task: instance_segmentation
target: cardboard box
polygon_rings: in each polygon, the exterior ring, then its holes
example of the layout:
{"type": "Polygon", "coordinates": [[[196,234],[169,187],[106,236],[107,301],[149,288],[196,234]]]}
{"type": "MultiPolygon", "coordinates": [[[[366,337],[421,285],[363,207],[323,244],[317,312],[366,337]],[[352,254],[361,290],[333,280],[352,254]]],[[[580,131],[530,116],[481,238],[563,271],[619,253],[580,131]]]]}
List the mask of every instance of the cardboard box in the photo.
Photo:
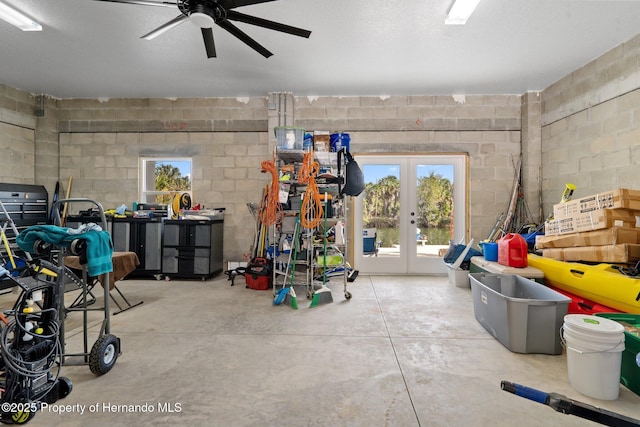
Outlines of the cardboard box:
{"type": "Polygon", "coordinates": [[[636,227],[637,219],[640,215],[640,211],[624,209],[603,209],[582,213],[578,213],[571,217],[560,219],[556,218],[549,220],[545,223],[545,236],[575,233],[603,229],[613,227],[627,227],[632,228],[636,227]]]}
{"type": "Polygon", "coordinates": [[[319,152],[330,152],[330,131],[315,131],[313,139],[314,143],[314,151],[319,152]]]}
{"type": "Polygon", "coordinates": [[[573,247],[614,245],[627,243],[634,244],[640,243],[640,228],[617,227],[613,227],[605,229],[569,234],[546,236],[548,235],[537,235],[535,245],[537,249],[573,247]]]}
{"type": "Polygon", "coordinates": [[[555,248],[543,249],[542,253],[543,257],[564,261],[600,262],[605,263],[634,263],[640,260],[640,245],[636,244],[620,244],[616,245],[596,246],[564,248],[555,248]]]}
{"type": "Polygon", "coordinates": [[[561,219],[574,217],[577,214],[582,214],[593,211],[603,209],[621,209],[640,210],[640,190],[633,190],[621,188],[592,195],[562,203],[555,204],[553,210],[554,219],[561,219]]]}

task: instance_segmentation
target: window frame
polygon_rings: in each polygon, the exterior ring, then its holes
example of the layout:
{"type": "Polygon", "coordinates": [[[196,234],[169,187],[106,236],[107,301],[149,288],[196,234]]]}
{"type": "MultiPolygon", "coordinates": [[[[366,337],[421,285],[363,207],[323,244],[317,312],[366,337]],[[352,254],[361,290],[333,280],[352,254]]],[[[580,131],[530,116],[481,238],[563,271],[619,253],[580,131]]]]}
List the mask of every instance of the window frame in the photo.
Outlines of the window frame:
{"type": "Polygon", "coordinates": [[[192,176],[193,164],[193,159],[190,157],[156,156],[139,157],[139,199],[140,203],[156,203],[156,196],[161,195],[171,195],[175,191],[159,191],[155,190],[155,168],[158,163],[164,164],[178,162],[188,162],[190,167],[190,180],[189,178],[190,188],[187,190],[182,190],[181,193],[188,193],[193,198],[192,190],[193,186],[192,176]],[[148,189],[149,179],[149,174],[154,177],[151,181],[153,188],[150,190],[148,189]]]}

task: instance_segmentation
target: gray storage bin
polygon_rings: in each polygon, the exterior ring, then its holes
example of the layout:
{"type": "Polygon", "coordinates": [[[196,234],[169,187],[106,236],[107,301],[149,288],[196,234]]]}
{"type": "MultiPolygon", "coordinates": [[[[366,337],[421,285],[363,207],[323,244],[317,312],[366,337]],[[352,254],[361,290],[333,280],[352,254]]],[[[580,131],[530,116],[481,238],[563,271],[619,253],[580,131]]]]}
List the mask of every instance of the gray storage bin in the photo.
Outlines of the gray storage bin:
{"type": "Polygon", "coordinates": [[[562,354],[560,333],[571,299],[535,281],[516,275],[479,273],[471,273],[469,277],[472,291],[474,314],[479,323],[501,343],[512,352],[522,353],[562,354]]]}

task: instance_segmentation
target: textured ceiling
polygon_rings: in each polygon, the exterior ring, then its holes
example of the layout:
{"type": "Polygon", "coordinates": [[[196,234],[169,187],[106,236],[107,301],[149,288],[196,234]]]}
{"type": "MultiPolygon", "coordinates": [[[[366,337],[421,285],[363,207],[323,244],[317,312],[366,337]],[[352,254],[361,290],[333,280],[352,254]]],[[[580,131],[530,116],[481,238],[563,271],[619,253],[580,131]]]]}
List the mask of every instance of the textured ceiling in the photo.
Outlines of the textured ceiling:
{"type": "Polygon", "coordinates": [[[444,19],[453,0],[281,0],[234,9],[240,12],[311,30],[311,38],[305,39],[241,23],[236,25],[275,54],[267,60],[219,27],[213,27],[218,58],[207,59],[199,27],[186,22],[153,40],[144,40],[139,37],[179,15],[177,8],[134,5],[88,0],[1,0],[20,9],[42,24],[43,32],[23,32],[0,20],[0,83],[36,94],[42,93],[59,98],[173,97],[225,97],[264,96],[269,92],[292,92],[297,95],[316,96],[458,94],[516,94],[543,89],[567,74],[637,34],[640,20],[640,0],[482,0],[465,26],[444,26],[444,19]]]}

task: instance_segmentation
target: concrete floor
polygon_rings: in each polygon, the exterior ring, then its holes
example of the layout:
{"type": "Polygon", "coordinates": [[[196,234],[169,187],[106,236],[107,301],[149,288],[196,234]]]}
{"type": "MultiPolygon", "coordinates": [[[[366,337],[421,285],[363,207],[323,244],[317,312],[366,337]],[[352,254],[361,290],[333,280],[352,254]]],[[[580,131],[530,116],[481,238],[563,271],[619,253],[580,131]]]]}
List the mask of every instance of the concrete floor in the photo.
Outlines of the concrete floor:
{"type": "MultiPolygon", "coordinates": [[[[346,302],[340,284],[332,285],[334,303],[311,308],[300,290],[298,311],[284,305],[274,306],[271,292],[246,289],[240,277],[232,288],[225,275],[206,281],[123,280],[118,285],[132,302],[143,300],[145,304],[111,317],[111,332],[121,338],[122,353],[111,372],[96,378],[86,365],[65,364],[61,373],[73,381],[73,390],[69,396],[37,414],[29,426],[461,426],[579,426],[598,425],[500,390],[500,380],[506,380],[554,393],[640,419],[640,397],[622,386],[618,401],[598,401],[579,394],[568,383],[565,355],[514,354],[489,335],[474,318],[470,289],[458,288],[449,284],[446,277],[361,276],[349,286],[354,298],[346,302]]],[[[67,353],[82,351],[79,324],[80,314],[74,312],[67,320],[67,353]]],[[[96,339],[101,312],[91,314],[90,346],[96,339]]]]}

